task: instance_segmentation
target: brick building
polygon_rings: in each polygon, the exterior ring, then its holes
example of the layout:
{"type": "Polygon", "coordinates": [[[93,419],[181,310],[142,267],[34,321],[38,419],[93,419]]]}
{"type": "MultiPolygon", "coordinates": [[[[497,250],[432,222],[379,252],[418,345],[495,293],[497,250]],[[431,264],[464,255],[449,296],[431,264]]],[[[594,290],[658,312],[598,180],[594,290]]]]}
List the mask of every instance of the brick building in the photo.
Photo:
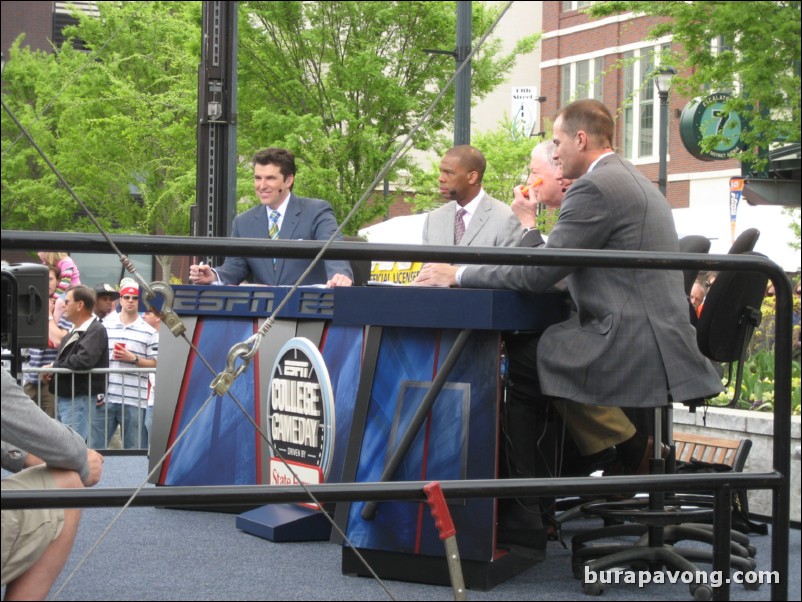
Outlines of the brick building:
{"type": "MultiPolygon", "coordinates": [[[[639,17],[626,13],[595,20],[578,10],[589,2],[543,2],[543,31],[541,65],[541,88],[547,99],[543,104],[543,117],[547,118],[572,99],[586,97],[600,99],[617,117],[616,150],[636,165],[644,175],[657,184],[659,160],[658,150],[660,125],[659,100],[655,86],[647,81],[652,67],[652,53],[671,45],[670,37],[658,40],[646,40],[650,28],[659,21],[654,17],[639,17]]],[[[684,147],[679,135],[679,114],[690,99],[679,96],[674,86],[669,95],[668,153],[667,170],[667,197],[672,208],[685,208],[708,202],[727,204],[729,193],[729,177],[740,175],[740,164],[737,160],[701,161],[693,157],[684,147]]]]}

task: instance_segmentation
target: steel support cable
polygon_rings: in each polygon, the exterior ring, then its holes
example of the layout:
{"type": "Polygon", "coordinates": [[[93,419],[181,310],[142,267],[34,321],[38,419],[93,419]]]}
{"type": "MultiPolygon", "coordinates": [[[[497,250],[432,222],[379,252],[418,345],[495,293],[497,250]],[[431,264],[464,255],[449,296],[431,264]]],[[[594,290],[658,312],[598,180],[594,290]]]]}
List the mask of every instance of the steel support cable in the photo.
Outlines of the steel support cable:
{"type": "MultiPolygon", "coordinates": [[[[512,4],[511,0],[501,10],[499,15],[437,95],[430,105],[374,178],[335,231],[312,260],[307,269],[303,272],[273,313],[256,333],[242,343],[248,347],[247,351],[237,346],[232,350],[243,362],[232,372],[218,374],[216,391],[222,394],[228,389],[235,378],[244,372],[261,343],[262,338],[267,334],[275,321],[273,317],[279,314],[308,275],[322,259],[323,256],[342,231],[384,178],[392,167],[409,149],[415,135],[430,117],[436,107],[462,71],[469,65],[471,59],[482,47],[512,4]]],[[[234,365],[235,361],[230,360],[228,365],[234,365]]]]}
{"type": "MultiPolygon", "coordinates": [[[[3,101],[2,106],[49,167],[87,214],[92,222],[121,260],[126,269],[134,275],[145,291],[144,297],[147,304],[155,295],[156,284],[165,297],[165,302],[160,313],[163,317],[168,311],[170,329],[174,335],[182,337],[214,376],[215,371],[197,347],[186,337],[184,325],[171,309],[172,289],[164,283],[154,283],[153,288],[138,275],[132,262],[122,254],[88,208],[72,189],[54,165],[3,101]]],[[[76,571],[83,565],[105,537],[105,536],[155,472],[163,463],[178,441],[178,439],[164,453],[140,487],[133,492],[128,504],[123,507],[82,559],[54,596],[55,598],[71,580],[76,571]]],[[[391,599],[396,599],[360,553],[354,548],[350,541],[324,510],[323,515],[338,531],[352,548],[358,558],[391,599]]],[[[294,470],[279,453],[243,407],[232,395],[238,408],[257,429],[260,435],[297,481],[301,482],[294,470]]],[[[247,368],[247,363],[242,363],[235,371],[234,366],[236,358],[230,351],[227,371],[217,376],[213,384],[220,383],[223,374],[231,374],[231,381],[247,368]]],[[[215,395],[211,395],[191,419],[187,426],[194,423],[200,413],[215,395]]],[[[240,343],[234,346],[237,356],[242,356],[244,344],[240,343]]],[[[308,496],[314,503],[318,503],[313,494],[308,491],[308,496]]],[[[221,395],[220,387],[213,387],[215,393],[221,395]]],[[[284,302],[277,308],[276,313],[283,307],[284,302]]],[[[292,290],[299,288],[297,282],[292,290]]],[[[272,316],[268,320],[272,326],[272,316]]],[[[309,270],[301,276],[302,280],[309,270]]],[[[229,383],[224,392],[228,390],[229,383]]]]}
{"type": "MultiPolygon", "coordinates": [[[[212,384],[214,391],[220,395],[226,393],[234,379],[245,371],[260,345],[262,339],[269,331],[275,321],[274,316],[278,314],[289,301],[291,296],[321,259],[328,248],[396,162],[407,152],[414,136],[429,118],[437,105],[476,52],[480,49],[513,3],[508,2],[488,30],[439,93],[369,186],[340,225],[325,244],[276,309],[255,334],[242,343],[235,345],[230,352],[226,370],[217,375],[212,384]],[[242,359],[238,366],[237,359],[242,359]]],[[[3,100],[3,107],[26,138],[46,163],[72,197],[86,213],[91,221],[120,259],[127,271],[132,274],[145,292],[146,302],[156,296],[153,288],[138,275],[132,262],[122,254],[89,209],[83,202],[3,100]]],[[[331,517],[324,513],[327,519],[340,533],[355,552],[368,570],[379,582],[392,599],[393,597],[372,569],[336,525],[331,517]]],[[[182,336],[210,370],[210,365],[184,334],[185,327],[175,323],[176,315],[170,328],[174,335],[182,336]]],[[[268,440],[266,436],[250,417],[239,402],[235,400],[237,406],[254,425],[263,438],[295,477],[295,473],[268,440]]],[[[199,413],[208,403],[210,397],[190,421],[191,425],[199,413]]],[[[163,462],[173,445],[163,456],[154,470],[163,462]]],[[[132,494],[131,503],[144,484],[132,494]]],[[[96,549],[99,540],[89,551],[96,549]]],[[[317,503],[310,491],[310,498],[317,503]]],[[[125,509],[127,505],[121,509],[120,515],[125,509]]]]}

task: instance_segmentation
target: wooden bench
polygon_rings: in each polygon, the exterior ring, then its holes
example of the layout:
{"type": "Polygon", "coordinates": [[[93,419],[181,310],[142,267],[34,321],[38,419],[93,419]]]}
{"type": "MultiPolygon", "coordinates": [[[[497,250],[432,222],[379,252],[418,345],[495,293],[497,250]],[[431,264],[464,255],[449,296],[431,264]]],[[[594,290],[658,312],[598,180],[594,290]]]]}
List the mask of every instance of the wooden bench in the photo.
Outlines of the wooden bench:
{"type": "Polygon", "coordinates": [[[709,463],[724,464],[732,467],[733,471],[742,472],[752,444],[751,439],[731,439],[676,431],[672,434],[676,450],[676,461],[690,462],[692,459],[709,463]]]}

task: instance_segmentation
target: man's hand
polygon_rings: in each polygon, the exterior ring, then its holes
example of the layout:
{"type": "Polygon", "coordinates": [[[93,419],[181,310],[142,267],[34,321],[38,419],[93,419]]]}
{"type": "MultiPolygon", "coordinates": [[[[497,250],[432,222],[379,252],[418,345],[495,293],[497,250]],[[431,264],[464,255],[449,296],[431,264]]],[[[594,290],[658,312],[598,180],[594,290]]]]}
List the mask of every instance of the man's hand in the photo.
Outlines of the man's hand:
{"type": "Polygon", "coordinates": [[[96,451],[88,448],[87,452],[87,456],[89,468],[89,474],[83,482],[86,487],[90,487],[96,485],[100,480],[102,473],[102,467],[104,460],[103,456],[96,451]]]}
{"type": "Polygon", "coordinates": [[[190,266],[189,279],[193,284],[211,284],[217,281],[217,276],[210,266],[205,264],[194,264],[190,266]]]}
{"type": "Polygon", "coordinates": [[[329,281],[328,279],[326,286],[330,288],[337,287],[343,287],[352,286],[353,282],[349,277],[343,274],[335,274],[329,281]]]}
{"type": "Polygon", "coordinates": [[[529,187],[527,196],[522,193],[522,186],[516,186],[513,191],[514,193],[514,199],[511,205],[512,211],[518,218],[523,228],[532,228],[536,227],[537,208],[538,202],[535,198],[535,187],[529,187]]]}
{"type": "Polygon", "coordinates": [[[415,285],[441,287],[449,287],[457,285],[456,276],[459,267],[448,264],[424,264],[418,276],[412,284],[415,285]]]}
{"type": "Polygon", "coordinates": [[[24,469],[32,466],[36,466],[45,463],[42,459],[28,452],[23,462],[24,469]]]}

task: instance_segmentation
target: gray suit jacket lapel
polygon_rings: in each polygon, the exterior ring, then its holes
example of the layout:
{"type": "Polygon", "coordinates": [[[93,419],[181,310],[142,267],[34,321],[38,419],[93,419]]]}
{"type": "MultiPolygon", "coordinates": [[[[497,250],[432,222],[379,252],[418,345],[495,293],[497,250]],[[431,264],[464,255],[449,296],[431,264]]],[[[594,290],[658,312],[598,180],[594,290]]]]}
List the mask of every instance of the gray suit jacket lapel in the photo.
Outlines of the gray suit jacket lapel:
{"type": "Polygon", "coordinates": [[[488,200],[487,194],[485,193],[469,223],[461,242],[461,246],[466,245],[470,245],[473,240],[482,229],[485,223],[489,218],[492,207],[488,200]]]}

